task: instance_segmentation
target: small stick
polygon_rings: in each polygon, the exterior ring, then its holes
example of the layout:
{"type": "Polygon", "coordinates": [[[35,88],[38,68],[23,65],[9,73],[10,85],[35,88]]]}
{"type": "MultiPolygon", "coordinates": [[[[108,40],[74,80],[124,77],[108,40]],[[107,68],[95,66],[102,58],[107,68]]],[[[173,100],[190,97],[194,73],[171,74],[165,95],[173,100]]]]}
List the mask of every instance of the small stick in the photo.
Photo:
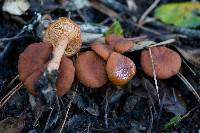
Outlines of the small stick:
{"type": "Polygon", "coordinates": [[[2,100],[0,102],[0,108],[2,108],[14,94],[23,86],[22,82],[20,82],[17,86],[12,89],[14,90],[9,96],[5,95],[8,97],[5,99],[6,98],[2,98],[6,100],[2,100]]]}
{"type": "Polygon", "coordinates": [[[154,44],[153,44],[147,47],[149,48],[162,45],[168,44],[176,42],[176,40],[174,39],[170,39],[168,40],[154,44]]]}
{"type": "Polygon", "coordinates": [[[140,36],[132,38],[125,38],[126,40],[135,41],[140,41],[146,39],[148,37],[145,35],[141,36],[140,36]]]}
{"type": "Polygon", "coordinates": [[[143,14],[140,18],[139,21],[139,26],[142,26],[144,24],[144,20],[149,13],[157,6],[160,1],[161,0],[155,0],[152,4],[143,14]]]}
{"type": "Polygon", "coordinates": [[[14,79],[11,80],[9,84],[8,84],[6,88],[10,88],[13,83],[19,78],[19,74],[15,76],[14,79]]]}
{"type": "Polygon", "coordinates": [[[151,59],[152,67],[153,71],[153,75],[156,89],[159,103],[160,105],[160,101],[159,90],[157,80],[156,75],[154,62],[151,51],[151,48],[149,48],[149,51],[151,59]]]}
{"type": "Polygon", "coordinates": [[[71,105],[76,95],[77,87],[78,89],[78,84],[76,84],[76,88],[75,89],[72,97],[70,101],[69,102],[66,114],[65,113],[65,117],[60,130],[59,133],[62,133],[62,131],[66,123],[67,117],[68,119],[68,114],[71,107],[71,105]]]}
{"type": "Polygon", "coordinates": [[[200,103],[200,96],[199,95],[194,88],[186,78],[179,72],[177,75],[185,84],[188,88],[193,94],[196,98],[199,103],[200,103]]]}

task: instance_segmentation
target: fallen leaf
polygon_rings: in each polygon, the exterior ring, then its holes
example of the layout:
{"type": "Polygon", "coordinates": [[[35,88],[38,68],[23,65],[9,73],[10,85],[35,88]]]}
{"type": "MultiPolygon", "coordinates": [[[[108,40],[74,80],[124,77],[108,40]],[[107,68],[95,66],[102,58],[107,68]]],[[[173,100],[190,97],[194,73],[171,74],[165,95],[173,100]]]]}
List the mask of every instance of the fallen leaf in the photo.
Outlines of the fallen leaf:
{"type": "Polygon", "coordinates": [[[120,21],[115,21],[110,27],[106,33],[105,34],[106,36],[110,34],[123,35],[123,30],[119,22],[120,21]]]}
{"type": "Polygon", "coordinates": [[[29,9],[30,5],[28,1],[26,0],[6,0],[3,5],[3,8],[2,6],[3,11],[7,12],[13,15],[22,15],[25,11],[29,9]]]}
{"type": "Polygon", "coordinates": [[[154,14],[155,18],[159,19],[163,22],[167,24],[172,24],[178,27],[190,28],[194,28],[200,25],[200,17],[197,12],[200,10],[200,3],[198,2],[185,2],[181,3],[176,3],[164,4],[156,8],[155,12],[154,14]]]}

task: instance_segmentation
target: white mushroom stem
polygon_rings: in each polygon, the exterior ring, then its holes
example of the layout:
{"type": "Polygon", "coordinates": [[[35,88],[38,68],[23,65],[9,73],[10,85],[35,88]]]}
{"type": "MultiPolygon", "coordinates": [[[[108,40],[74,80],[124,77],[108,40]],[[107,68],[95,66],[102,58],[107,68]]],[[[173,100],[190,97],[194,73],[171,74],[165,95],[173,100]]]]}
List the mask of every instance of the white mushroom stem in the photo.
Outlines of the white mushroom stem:
{"type": "Polygon", "coordinates": [[[53,50],[52,55],[53,53],[53,57],[49,63],[47,67],[47,70],[50,72],[54,70],[58,70],[60,65],[61,59],[64,53],[69,41],[68,42],[68,38],[63,38],[61,39],[60,39],[54,47],[53,50]]]}

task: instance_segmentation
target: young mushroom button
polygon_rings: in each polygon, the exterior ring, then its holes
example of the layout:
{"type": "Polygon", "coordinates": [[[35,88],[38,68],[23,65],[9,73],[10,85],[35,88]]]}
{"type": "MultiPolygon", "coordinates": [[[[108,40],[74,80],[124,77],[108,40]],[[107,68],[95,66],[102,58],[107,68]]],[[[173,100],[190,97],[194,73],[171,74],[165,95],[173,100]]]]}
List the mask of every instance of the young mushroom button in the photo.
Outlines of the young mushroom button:
{"type": "Polygon", "coordinates": [[[142,68],[145,73],[149,76],[153,77],[153,73],[152,60],[153,58],[154,65],[156,76],[159,79],[166,79],[171,77],[175,75],[179,72],[181,65],[181,59],[180,55],[176,52],[170,49],[163,46],[158,46],[160,47],[155,47],[151,48],[152,58],[152,59],[151,59],[150,55],[149,50],[143,50],[141,53],[140,61],[141,65],[142,68]]]}
{"type": "Polygon", "coordinates": [[[109,80],[113,82],[116,85],[122,85],[126,84],[129,80],[131,80],[133,76],[134,76],[136,72],[136,68],[134,62],[130,59],[127,57],[116,52],[112,52],[112,53],[109,58],[106,65],[106,69],[108,76],[109,80]]]}

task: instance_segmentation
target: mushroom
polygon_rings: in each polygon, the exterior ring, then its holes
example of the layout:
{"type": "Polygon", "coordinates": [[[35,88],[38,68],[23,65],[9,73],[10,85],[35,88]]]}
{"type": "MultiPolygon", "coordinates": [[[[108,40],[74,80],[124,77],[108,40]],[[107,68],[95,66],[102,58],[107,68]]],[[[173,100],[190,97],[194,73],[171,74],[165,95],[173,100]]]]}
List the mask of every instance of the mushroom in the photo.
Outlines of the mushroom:
{"type": "Polygon", "coordinates": [[[136,68],[134,62],[129,58],[116,52],[112,52],[112,53],[108,59],[106,66],[106,70],[108,75],[109,80],[113,82],[116,85],[122,85],[126,84],[129,80],[131,80],[133,76],[134,76],[136,72],[136,68]]]}
{"type": "Polygon", "coordinates": [[[123,36],[114,35],[116,34],[110,34],[112,35],[107,35],[105,39],[106,42],[110,47],[111,48],[114,50],[119,53],[123,53],[127,51],[132,48],[133,48],[134,44],[133,41],[130,40],[122,37],[123,36]]]}
{"type": "Polygon", "coordinates": [[[149,76],[153,77],[153,73],[152,60],[153,58],[154,63],[154,67],[156,76],[158,79],[167,79],[175,75],[179,72],[181,65],[181,59],[180,55],[176,52],[170,49],[163,46],[159,46],[157,47],[153,47],[151,48],[152,58],[151,60],[150,54],[148,50],[143,50],[141,53],[140,61],[141,65],[142,68],[145,73],[149,76]]]}
{"type": "MultiPolygon", "coordinates": [[[[50,73],[54,70],[58,70],[60,63],[62,57],[65,52],[66,57],[67,56],[72,56],[77,53],[80,49],[82,44],[81,42],[80,27],[75,23],[71,20],[67,18],[61,17],[60,18],[49,25],[45,32],[45,34],[43,40],[45,42],[47,42],[53,45],[54,46],[53,51],[53,57],[49,63],[47,67],[47,69],[50,73]]],[[[42,80],[42,77],[41,78],[42,80]]]]}
{"type": "MultiPolygon", "coordinates": [[[[47,68],[50,58],[52,50],[52,45],[50,45],[46,43],[35,43],[30,45],[20,54],[18,66],[20,80],[23,82],[27,89],[31,94],[36,96],[38,93],[37,94],[37,89],[35,85],[37,84],[38,80],[47,68]]],[[[59,75],[57,80],[56,83],[57,92],[58,96],[62,96],[67,92],[69,91],[73,82],[75,74],[75,69],[71,60],[65,56],[63,56],[61,60],[61,63],[59,69],[59,75]]]]}
{"type": "Polygon", "coordinates": [[[113,50],[107,45],[99,43],[95,43],[91,45],[91,49],[93,50],[101,57],[105,60],[107,60],[112,52],[113,50]]]}
{"type": "Polygon", "coordinates": [[[46,30],[44,35],[43,42],[47,42],[53,45],[54,46],[56,45],[58,41],[63,39],[66,38],[69,40],[65,42],[67,46],[65,50],[65,55],[70,56],[72,56],[77,53],[80,49],[82,44],[81,42],[81,38],[80,27],[75,23],[71,20],[67,18],[63,17],[60,17],[59,19],[50,24],[46,30]]]}
{"type": "Polygon", "coordinates": [[[75,65],[76,73],[77,77],[81,83],[88,87],[93,88],[98,88],[102,86],[107,83],[108,79],[105,68],[106,64],[106,62],[94,52],[92,51],[87,51],[83,53],[76,59],[75,65]]]}

